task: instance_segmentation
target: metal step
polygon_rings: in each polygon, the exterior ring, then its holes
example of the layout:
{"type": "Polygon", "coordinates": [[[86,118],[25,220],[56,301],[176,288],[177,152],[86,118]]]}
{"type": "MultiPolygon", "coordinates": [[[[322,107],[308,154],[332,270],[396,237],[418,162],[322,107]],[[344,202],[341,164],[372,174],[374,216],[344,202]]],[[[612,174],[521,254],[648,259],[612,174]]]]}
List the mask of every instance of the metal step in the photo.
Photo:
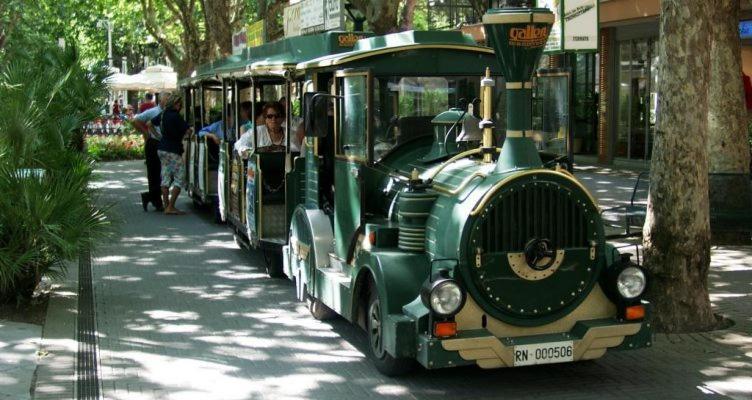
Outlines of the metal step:
{"type": "Polygon", "coordinates": [[[349,290],[351,285],[349,273],[345,273],[339,270],[335,267],[329,267],[327,268],[319,268],[319,271],[325,275],[327,280],[336,283],[344,288],[349,290]]]}

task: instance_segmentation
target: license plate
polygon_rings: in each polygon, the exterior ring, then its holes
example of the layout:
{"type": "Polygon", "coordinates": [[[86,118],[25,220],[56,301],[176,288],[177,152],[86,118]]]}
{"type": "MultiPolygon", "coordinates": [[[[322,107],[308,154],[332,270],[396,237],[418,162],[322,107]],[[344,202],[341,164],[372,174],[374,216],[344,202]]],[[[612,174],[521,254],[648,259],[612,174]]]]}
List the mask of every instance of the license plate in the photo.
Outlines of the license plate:
{"type": "Polygon", "coordinates": [[[555,342],[515,346],[513,350],[514,360],[514,366],[525,366],[530,365],[569,362],[573,361],[573,341],[562,341],[560,342],[555,342]]]}

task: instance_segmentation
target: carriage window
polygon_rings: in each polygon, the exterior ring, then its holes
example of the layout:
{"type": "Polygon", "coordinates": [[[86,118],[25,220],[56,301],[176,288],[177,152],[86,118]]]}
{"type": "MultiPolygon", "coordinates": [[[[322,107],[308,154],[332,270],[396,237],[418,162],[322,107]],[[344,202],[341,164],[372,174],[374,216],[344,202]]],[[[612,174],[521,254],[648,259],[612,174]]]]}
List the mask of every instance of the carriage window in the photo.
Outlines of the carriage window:
{"type": "Polygon", "coordinates": [[[420,136],[432,134],[431,120],[438,114],[458,105],[461,98],[468,102],[480,96],[479,86],[480,76],[444,77],[410,77],[386,76],[374,78],[374,113],[373,117],[374,157],[377,161],[394,147],[406,141],[420,136]]]}
{"type": "Polygon", "coordinates": [[[366,159],[366,153],[367,117],[368,111],[367,80],[367,76],[363,75],[347,76],[339,81],[339,95],[343,96],[339,113],[339,135],[337,153],[350,157],[361,159],[366,159]]]}

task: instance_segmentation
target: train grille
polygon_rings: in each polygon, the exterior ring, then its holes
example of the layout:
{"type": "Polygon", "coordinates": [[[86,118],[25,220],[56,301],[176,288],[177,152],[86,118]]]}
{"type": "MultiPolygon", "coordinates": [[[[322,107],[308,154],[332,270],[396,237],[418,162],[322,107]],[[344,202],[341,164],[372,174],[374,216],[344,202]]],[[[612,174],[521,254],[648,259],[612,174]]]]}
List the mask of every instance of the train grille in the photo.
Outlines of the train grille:
{"type": "Polygon", "coordinates": [[[584,247],[589,246],[588,237],[588,227],[593,216],[588,215],[587,205],[578,201],[570,189],[551,182],[529,183],[514,185],[503,193],[491,204],[481,218],[479,229],[474,236],[479,239],[483,252],[522,252],[529,240],[536,238],[541,239],[549,239],[556,249],[584,247]]]}

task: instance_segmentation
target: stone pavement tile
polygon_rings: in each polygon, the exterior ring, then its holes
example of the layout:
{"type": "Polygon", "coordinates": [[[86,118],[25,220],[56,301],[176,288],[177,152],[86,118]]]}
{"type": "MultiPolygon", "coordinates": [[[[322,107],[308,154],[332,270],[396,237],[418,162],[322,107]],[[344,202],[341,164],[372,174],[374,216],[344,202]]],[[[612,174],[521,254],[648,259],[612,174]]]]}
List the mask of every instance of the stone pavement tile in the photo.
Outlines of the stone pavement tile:
{"type": "Polygon", "coordinates": [[[76,364],[78,345],[76,332],[77,322],[78,262],[72,262],[67,265],[68,272],[64,281],[54,283],[47,311],[41,342],[39,346],[36,379],[34,391],[34,399],[73,399],[75,395],[76,364]]]}
{"type": "MultiPolygon", "coordinates": [[[[146,185],[143,162],[102,163],[98,171],[100,183],[123,221],[118,238],[106,244],[93,261],[103,386],[106,399],[340,399],[383,398],[436,399],[548,398],[553,399],[620,398],[702,399],[720,397],[751,398],[752,386],[743,386],[752,374],[751,362],[749,285],[752,262],[750,249],[714,249],[714,253],[732,259],[738,265],[730,270],[723,261],[711,270],[715,306],[737,321],[736,327],[710,334],[689,336],[658,335],[653,348],[628,352],[611,352],[598,361],[489,371],[474,367],[430,371],[419,370],[409,376],[396,379],[381,376],[367,360],[365,336],[360,329],[339,318],[325,323],[312,319],[303,305],[295,301],[291,282],[267,278],[259,258],[236,247],[228,228],[211,223],[211,216],[193,210],[185,196],[179,204],[191,214],[175,218],[141,210],[138,194],[146,185]]],[[[596,195],[618,205],[630,194],[633,176],[626,173],[613,178],[597,169],[579,172],[586,185],[596,185],[596,195]]]]}
{"type": "Polygon", "coordinates": [[[41,335],[41,326],[31,324],[0,320],[0,398],[17,399],[29,399],[32,380],[36,366],[36,353],[41,335]]]}

